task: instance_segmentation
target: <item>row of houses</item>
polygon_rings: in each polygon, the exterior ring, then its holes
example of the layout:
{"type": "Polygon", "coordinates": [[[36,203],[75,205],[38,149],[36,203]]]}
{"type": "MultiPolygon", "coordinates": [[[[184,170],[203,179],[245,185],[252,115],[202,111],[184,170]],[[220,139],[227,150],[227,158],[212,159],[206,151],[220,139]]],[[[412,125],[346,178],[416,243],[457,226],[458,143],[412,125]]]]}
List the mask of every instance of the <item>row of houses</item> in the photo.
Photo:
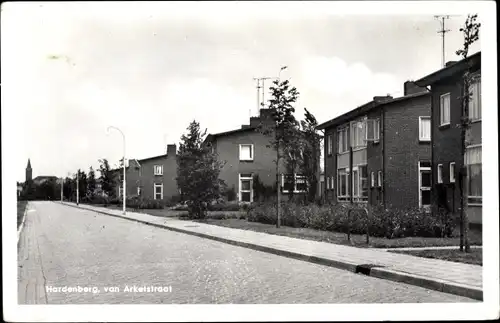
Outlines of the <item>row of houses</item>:
{"type": "MultiPolygon", "coordinates": [[[[320,124],[317,129],[323,132],[324,144],[324,173],[318,194],[330,203],[359,202],[373,204],[381,203],[395,207],[418,207],[430,209],[434,204],[456,213],[460,207],[460,192],[457,173],[465,162],[469,171],[469,218],[471,223],[481,223],[482,207],[481,120],[481,56],[479,52],[462,61],[447,63],[445,67],[416,81],[404,82],[404,93],[403,97],[377,96],[370,101],[346,113],[320,124]],[[469,104],[469,116],[472,122],[467,133],[468,145],[465,158],[461,153],[461,134],[460,125],[462,114],[461,98],[463,73],[472,67],[474,74],[474,82],[471,89],[473,95],[469,104]]],[[[231,188],[235,189],[237,199],[242,202],[254,202],[254,176],[258,175],[264,185],[273,185],[276,181],[275,152],[268,147],[269,138],[257,131],[259,124],[273,122],[270,109],[261,109],[258,117],[251,117],[248,124],[234,130],[208,135],[205,141],[225,164],[219,176],[231,188]]],[[[166,154],[140,160],[130,159],[127,168],[127,195],[141,195],[149,198],[166,200],[179,193],[176,183],[176,145],[168,145],[166,154]]],[[[296,174],[293,187],[288,187],[283,176],[281,182],[283,192],[303,193],[304,178],[296,174]]],[[[118,186],[117,193],[122,195],[122,187],[118,186]]],[[[118,169],[120,180],[122,172],[118,169]]]]}

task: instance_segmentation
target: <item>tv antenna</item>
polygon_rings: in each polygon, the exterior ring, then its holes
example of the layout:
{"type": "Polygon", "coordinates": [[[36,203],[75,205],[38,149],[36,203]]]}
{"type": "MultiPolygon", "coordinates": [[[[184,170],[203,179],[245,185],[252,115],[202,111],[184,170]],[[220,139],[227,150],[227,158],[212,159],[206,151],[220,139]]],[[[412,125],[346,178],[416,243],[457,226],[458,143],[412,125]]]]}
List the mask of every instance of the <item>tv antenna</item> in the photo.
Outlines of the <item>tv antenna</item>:
{"type": "Polygon", "coordinates": [[[445,56],[445,35],[446,33],[451,31],[450,29],[446,29],[445,26],[445,20],[449,19],[452,16],[448,15],[435,15],[434,18],[438,20],[440,22],[441,28],[437,33],[441,34],[442,42],[442,65],[444,68],[446,63],[445,56]]]}

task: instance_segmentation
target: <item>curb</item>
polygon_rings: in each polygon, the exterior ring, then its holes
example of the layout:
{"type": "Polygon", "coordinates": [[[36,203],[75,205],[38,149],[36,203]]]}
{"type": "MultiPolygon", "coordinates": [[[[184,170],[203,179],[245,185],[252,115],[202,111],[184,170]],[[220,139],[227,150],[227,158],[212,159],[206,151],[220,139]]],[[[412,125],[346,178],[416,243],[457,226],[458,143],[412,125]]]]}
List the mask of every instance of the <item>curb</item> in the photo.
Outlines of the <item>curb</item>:
{"type": "Polygon", "coordinates": [[[24,213],[23,214],[23,218],[21,223],[17,231],[17,244],[19,244],[21,234],[24,227],[24,223],[25,223],[26,216],[28,209],[28,204],[30,203],[27,203],[25,207],[24,213]]]}
{"type": "Polygon", "coordinates": [[[377,267],[372,267],[347,261],[340,261],[314,256],[310,256],[295,252],[287,251],[271,247],[264,246],[251,243],[233,240],[207,234],[178,228],[170,227],[168,225],[153,223],[142,220],[130,218],[80,206],[61,203],[63,205],[86,210],[131,221],[190,235],[196,236],[220,242],[286,257],[341,269],[356,273],[360,273],[371,277],[399,282],[441,292],[483,301],[483,290],[474,286],[460,284],[433,278],[377,267]]]}

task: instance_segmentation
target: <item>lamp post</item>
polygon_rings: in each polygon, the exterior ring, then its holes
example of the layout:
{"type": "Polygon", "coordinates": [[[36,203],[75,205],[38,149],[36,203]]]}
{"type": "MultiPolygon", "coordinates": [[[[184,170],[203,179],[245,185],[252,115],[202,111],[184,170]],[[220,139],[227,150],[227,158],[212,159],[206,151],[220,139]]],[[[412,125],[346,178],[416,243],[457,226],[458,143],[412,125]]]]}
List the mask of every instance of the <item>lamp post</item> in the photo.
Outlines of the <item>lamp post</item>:
{"type": "Polygon", "coordinates": [[[111,128],[112,129],[119,131],[122,136],[123,140],[123,215],[127,214],[126,213],[126,170],[125,155],[126,157],[125,148],[125,136],[123,132],[118,128],[113,126],[109,126],[107,129],[107,133],[109,134],[111,128]]]}

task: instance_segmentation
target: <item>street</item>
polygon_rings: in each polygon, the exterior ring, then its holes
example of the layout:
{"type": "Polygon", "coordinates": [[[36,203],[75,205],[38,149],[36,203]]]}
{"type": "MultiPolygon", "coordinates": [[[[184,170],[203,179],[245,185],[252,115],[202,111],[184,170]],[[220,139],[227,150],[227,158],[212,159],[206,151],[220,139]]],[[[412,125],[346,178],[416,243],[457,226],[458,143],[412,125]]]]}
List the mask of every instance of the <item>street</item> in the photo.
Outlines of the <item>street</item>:
{"type": "Polygon", "coordinates": [[[283,257],[158,228],[67,206],[52,202],[30,202],[25,225],[20,239],[18,253],[18,272],[19,304],[173,304],[193,304],[254,303],[395,303],[472,302],[472,299],[437,292],[418,287],[365,276],[329,267],[283,257]]]}

